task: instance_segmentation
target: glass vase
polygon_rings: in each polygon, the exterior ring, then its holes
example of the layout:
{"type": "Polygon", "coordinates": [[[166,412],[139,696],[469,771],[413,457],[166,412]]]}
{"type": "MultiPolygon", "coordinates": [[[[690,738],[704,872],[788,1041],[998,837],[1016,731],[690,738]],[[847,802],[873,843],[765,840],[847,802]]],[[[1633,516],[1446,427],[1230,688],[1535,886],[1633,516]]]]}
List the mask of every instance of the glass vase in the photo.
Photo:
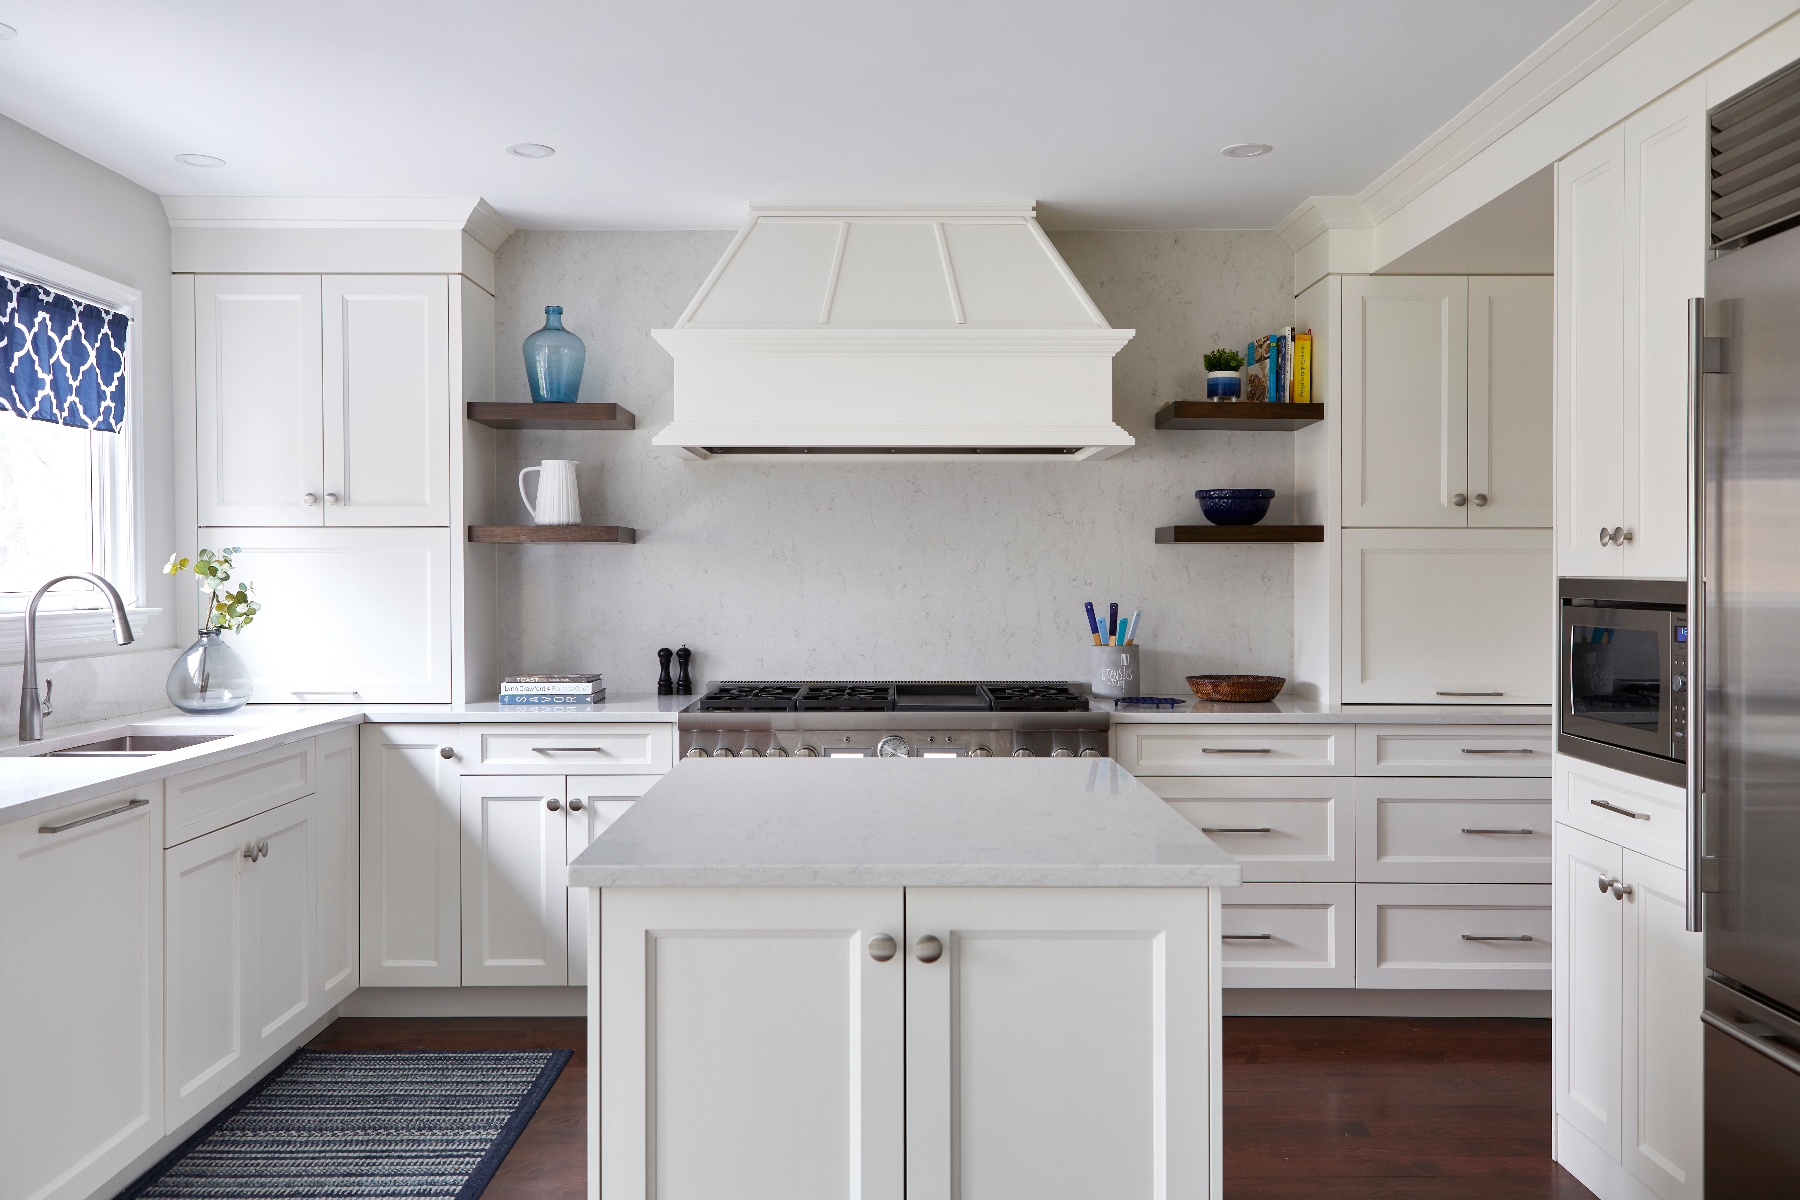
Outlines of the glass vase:
{"type": "Polygon", "coordinates": [[[562,326],[562,307],[553,305],[545,308],[546,324],[523,341],[523,352],[531,397],[534,402],[571,403],[577,401],[585,360],[585,346],[580,338],[562,326]]]}
{"type": "Polygon", "coordinates": [[[167,677],[166,692],[171,702],[182,711],[193,714],[215,714],[232,712],[243,706],[251,696],[252,682],[250,672],[242,657],[223,640],[221,628],[199,629],[199,637],[175,662],[167,677]]]}

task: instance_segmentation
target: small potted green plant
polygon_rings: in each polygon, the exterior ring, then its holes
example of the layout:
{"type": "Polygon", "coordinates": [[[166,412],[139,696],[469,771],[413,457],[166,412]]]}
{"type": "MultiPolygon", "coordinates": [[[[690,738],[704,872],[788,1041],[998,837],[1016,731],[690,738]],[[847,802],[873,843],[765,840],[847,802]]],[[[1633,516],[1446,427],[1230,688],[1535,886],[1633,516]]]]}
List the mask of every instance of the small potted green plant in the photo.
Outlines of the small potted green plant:
{"type": "Polygon", "coordinates": [[[252,676],[241,656],[221,639],[224,632],[240,632],[252,622],[262,606],[251,598],[252,585],[244,581],[232,586],[233,557],[241,548],[229,547],[217,552],[201,548],[193,561],[175,554],[164,566],[164,573],[174,576],[191,566],[206,600],[205,626],[199,630],[199,639],[180,656],[170,670],[165,687],[170,701],[185,712],[196,714],[229,713],[243,706],[251,696],[252,676]]]}
{"type": "Polygon", "coordinates": [[[1242,398],[1242,380],[1240,372],[1244,364],[1243,354],[1237,350],[1226,348],[1218,348],[1203,355],[1203,364],[1207,372],[1206,389],[1207,400],[1216,401],[1233,401],[1242,398]]]}

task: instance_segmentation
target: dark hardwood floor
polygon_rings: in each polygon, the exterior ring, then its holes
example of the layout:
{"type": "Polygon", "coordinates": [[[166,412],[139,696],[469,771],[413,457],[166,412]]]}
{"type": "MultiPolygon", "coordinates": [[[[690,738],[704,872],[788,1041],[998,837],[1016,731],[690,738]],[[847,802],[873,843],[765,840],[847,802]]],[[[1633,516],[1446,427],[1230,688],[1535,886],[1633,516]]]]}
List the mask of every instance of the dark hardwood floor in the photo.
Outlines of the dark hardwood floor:
{"type": "MultiPolygon", "coordinates": [[[[1550,1051],[1548,1021],[1357,1018],[1229,1018],[1224,1021],[1225,1200],[1592,1200],[1592,1194],[1550,1160],[1550,1051]]],[[[581,1200],[585,1193],[585,1026],[580,1019],[349,1019],[339,1020],[311,1044],[322,1050],[386,1050],[568,1048],[577,1052],[484,1194],[484,1200],[581,1200]]]]}

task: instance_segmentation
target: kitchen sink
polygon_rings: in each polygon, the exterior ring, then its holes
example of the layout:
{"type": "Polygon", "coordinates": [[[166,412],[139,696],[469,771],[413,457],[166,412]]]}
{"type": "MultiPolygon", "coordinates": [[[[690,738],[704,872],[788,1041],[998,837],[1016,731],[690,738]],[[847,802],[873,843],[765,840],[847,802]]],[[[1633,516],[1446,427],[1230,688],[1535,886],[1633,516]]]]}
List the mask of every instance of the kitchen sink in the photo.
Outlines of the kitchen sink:
{"type": "Polygon", "coordinates": [[[50,757],[142,757],[186,748],[231,736],[225,733],[210,734],[126,734],[44,752],[39,756],[50,757]]]}

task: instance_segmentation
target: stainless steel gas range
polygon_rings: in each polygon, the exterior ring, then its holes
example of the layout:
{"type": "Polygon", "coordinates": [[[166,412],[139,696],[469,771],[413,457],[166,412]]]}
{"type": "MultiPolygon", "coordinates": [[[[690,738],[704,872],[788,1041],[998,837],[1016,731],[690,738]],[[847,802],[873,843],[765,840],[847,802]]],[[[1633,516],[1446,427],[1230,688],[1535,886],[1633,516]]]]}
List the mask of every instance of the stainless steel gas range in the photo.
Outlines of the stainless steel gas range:
{"type": "Polygon", "coordinates": [[[1109,716],[1092,710],[1084,690],[1065,682],[734,681],[717,683],[679,718],[680,752],[686,758],[837,757],[1107,757],[1109,716]]]}

